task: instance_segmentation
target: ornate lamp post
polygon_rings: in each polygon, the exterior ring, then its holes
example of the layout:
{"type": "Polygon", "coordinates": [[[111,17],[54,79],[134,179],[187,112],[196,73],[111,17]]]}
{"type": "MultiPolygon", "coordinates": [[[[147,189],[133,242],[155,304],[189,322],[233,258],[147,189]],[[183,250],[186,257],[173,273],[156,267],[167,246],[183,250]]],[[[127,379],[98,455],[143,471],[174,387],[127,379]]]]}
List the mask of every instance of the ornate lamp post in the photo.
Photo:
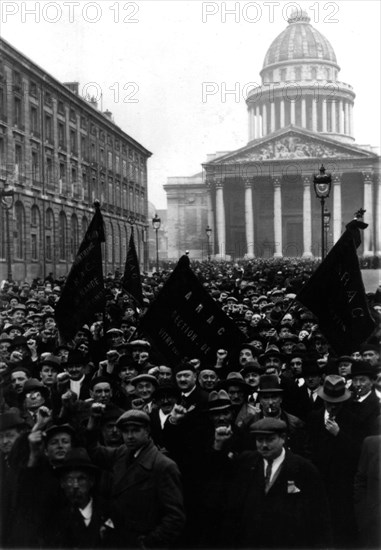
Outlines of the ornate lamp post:
{"type": "Polygon", "coordinates": [[[326,208],[325,207],[324,214],[324,220],[325,240],[325,247],[326,253],[328,250],[328,234],[330,226],[331,212],[326,208]]]}
{"type": "Polygon", "coordinates": [[[321,205],[321,237],[322,257],[322,261],[325,258],[324,219],[325,200],[329,197],[331,189],[332,181],[331,174],[327,173],[326,175],[324,166],[322,165],[319,170],[320,174],[318,175],[314,175],[313,181],[314,189],[316,197],[320,199],[321,205]]]}
{"type": "Polygon", "coordinates": [[[159,253],[158,236],[158,232],[161,226],[161,219],[157,216],[157,212],[152,220],[152,226],[156,233],[156,271],[159,272],[159,253]]]}
{"type": "Polygon", "coordinates": [[[12,281],[12,264],[11,249],[10,228],[9,213],[13,206],[14,200],[14,193],[13,189],[0,189],[0,198],[1,206],[5,212],[6,220],[6,248],[7,270],[7,277],[8,281],[12,281]]]}
{"type": "Polygon", "coordinates": [[[212,233],[212,229],[208,225],[205,230],[207,238],[207,250],[208,260],[210,263],[211,258],[210,243],[210,238],[212,233]]]}

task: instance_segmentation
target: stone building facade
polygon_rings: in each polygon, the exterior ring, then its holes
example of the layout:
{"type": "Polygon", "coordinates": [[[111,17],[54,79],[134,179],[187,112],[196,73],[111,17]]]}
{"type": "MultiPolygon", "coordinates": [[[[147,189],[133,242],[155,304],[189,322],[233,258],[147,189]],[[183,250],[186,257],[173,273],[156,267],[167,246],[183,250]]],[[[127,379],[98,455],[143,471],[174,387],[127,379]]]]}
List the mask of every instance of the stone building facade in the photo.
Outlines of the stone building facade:
{"type": "Polygon", "coordinates": [[[381,221],[380,158],[373,147],[356,145],[354,136],[353,109],[355,94],[351,86],[338,79],[340,69],[333,48],[327,39],[311,25],[307,14],[298,10],[288,21],[288,26],[273,42],[266,53],[261,74],[262,84],[250,90],[246,99],[248,116],[248,144],[235,152],[211,154],[203,165],[203,172],[191,178],[169,178],[166,187],[168,206],[168,218],[173,226],[168,228],[169,240],[168,257],[178,257],[185,248],[190,248],[195,257],[205,258],[208,244],[205,233],[207,224],[212,228],[211,243],[212,254],[217,258],[290,257],[319,257],[321,253],[321,220],[320,201],[314,196],[313,175],[317,173],[321,164],[332,174],[332,190],[326,205],[332,216],[328,238],[329,245],[337,241],[346,224],[361,206],[366,210],[365,220],[370,226],[364,233],[364,241],[360,252],[365,256],[381,255],[381,221]]]}
{"type": "Polygon", "coordinates": [[[79,245],[94,212],[93,203],[96,198],[100,201],[105,224],[104,269],[106,273],[118,269],[123,269],[131,226],[128,220],[134,222],[136,244],[142,268],[148,266],[148,238],[147,161],[151,153],[114,123],[110,112],[101,112],[95,100],[80,97],[78,82],[62,84],[1,38],[0,46],[0,190],[14,190],[13,199],[3,196],[0,211],[0,279],[6,278],[10,272],[14,280],[20,281],[45,276],[51,272],[57,277],[68,272],[79,245]]]}

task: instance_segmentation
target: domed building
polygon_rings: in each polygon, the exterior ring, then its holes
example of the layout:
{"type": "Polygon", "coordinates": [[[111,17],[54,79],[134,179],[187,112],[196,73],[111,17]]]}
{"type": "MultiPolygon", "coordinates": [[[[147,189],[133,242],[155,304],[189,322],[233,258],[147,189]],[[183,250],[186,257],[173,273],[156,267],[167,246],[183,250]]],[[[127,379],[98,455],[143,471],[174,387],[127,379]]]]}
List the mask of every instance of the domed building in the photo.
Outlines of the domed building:
{"type": "Polygon", "coordinates": [[[189,178],[169,178],[165,187],[168,203],[168,258],[177,258],[187,248],[193,257],[204,258],[212,254],[215,258],[292,257],[319,257],[321,253],[321,202],[315,197],[312,177],[322,163],[332,176],[332,190],[325,204],[331,217],[328,233],[328,247],[335,243],[360,206],[366,210],[365,220],[370,226],[364,231],[361,252],[364,256],[381,255],[381,201],[379,163],[380,158],[372,147],[356,146],[353,131],[353,110],[355,95],[352,86],[339,80],[340,67],[331,43],[312,26],[306,12],[299,10],[290,15],[287,27],[273,41],[265,56],[261,73],[261,85],[250,90],[246,99],[248,118],[248,142],[246,146],[232,152],[209,155],[201,173],[189,178]],[[208,225],[212,230],[207,240],[205,230],[208,225]]]}

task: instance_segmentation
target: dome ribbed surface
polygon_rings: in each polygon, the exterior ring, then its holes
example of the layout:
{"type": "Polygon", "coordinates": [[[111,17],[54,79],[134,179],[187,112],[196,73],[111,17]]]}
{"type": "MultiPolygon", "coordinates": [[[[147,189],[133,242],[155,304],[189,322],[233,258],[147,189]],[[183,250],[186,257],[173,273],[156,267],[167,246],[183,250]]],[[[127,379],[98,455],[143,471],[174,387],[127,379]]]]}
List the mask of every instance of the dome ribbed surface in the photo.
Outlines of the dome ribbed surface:
{"type": "Polygon", "coordinates": [[[309,23],[309,17],[302,11],[303,16],[298,18],[290,16],[288,27],[273,41],[266,54],[263,65],[263,69],[270,65],[281,62],[308,59],[319,59],[329,61],[337,64],[336,55],[329,41],[309,23]]]}

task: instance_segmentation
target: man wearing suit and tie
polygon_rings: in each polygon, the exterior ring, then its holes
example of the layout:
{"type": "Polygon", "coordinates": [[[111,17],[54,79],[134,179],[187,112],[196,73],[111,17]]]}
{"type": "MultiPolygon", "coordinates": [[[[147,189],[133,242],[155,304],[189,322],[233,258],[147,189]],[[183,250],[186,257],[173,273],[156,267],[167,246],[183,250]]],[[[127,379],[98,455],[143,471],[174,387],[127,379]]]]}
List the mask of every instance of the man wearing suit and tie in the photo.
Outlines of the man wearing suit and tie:
{"type": "MultiPolygon", "coordinates": [[[[223,427],[216,428],[214,447],[214,468],[221,476],[220,490],[216,496],[216,506],[219,501],[221,524],[214,529],[231,548],[322,548],[330,543],[330,522],[327,513],[327,503],[323,485],[316,469],[309,461],[285,449],[287,427],[285,422],[279,419],[267,417],[252,424],[251,431],[256,437],[256,451],[243,452],[235,460],[224,455],[223,447],[232,434],[229,428],[223,427]]],[[[208,541],[218,546],[220,541],[208,541]]]]}

